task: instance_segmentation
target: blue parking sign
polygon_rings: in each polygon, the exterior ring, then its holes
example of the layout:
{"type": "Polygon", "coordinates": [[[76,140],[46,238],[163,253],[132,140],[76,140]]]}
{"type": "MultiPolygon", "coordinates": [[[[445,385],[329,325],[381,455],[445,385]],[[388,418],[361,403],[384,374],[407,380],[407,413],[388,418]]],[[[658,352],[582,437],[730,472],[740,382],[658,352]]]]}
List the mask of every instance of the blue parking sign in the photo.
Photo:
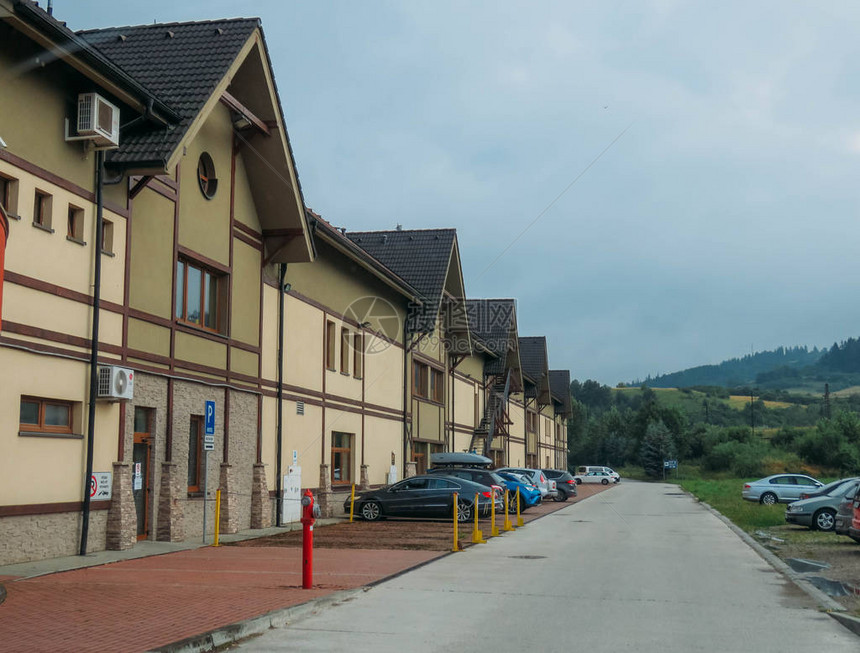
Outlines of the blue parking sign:
{"type": "Polygon", "coordinates": [[[205,435],[215,435],[215,401],[205,401],[205,435]]]}

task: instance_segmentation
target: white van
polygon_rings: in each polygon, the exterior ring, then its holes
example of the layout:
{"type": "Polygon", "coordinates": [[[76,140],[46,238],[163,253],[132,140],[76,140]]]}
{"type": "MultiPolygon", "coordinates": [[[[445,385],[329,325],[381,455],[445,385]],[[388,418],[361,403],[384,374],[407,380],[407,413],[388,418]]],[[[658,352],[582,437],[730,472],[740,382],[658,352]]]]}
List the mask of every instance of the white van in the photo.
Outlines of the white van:
{"type": "Polygon", "coordinates": [[[609,467],[601,466],[578,466],[574,478],[577,484],[586,483],[601,483],[605,485],[611,482],[617,484],[620,480],[620,475],[609,467]]]}

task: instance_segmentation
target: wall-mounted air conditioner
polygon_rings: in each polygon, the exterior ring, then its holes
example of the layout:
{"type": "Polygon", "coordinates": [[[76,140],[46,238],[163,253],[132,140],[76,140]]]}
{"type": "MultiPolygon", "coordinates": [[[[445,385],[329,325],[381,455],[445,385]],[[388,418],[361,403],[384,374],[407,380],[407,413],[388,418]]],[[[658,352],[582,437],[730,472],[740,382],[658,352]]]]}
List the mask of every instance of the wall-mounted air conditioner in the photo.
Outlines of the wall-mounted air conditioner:
{"type": "Polygon", "coordinates": [[[97,397],[100,399],[113,400],[133,400],[134,374],[133,370],[116,366],[100,366],[98,369],[98,382],[97,397]]]}
{"type": "Polygon", "coordinates": [[[83,93],[78,96],[77,117],[77,130],[79,138],[91,139],[97,147],[118,146],[119,142],[119,108],[114,105],[96,93],[83,93]]]}

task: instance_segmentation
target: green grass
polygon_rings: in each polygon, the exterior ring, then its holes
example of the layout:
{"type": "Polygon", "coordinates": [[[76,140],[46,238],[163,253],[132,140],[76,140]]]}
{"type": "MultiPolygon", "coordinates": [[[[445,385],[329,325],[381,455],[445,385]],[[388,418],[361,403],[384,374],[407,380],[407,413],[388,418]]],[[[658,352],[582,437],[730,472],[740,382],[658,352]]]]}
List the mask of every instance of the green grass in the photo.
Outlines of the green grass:
{"type": "Polygon", "coordinates": [[[721,479],[717,480],[695,479],[683,479],[678,481],[679,485],[703,502],[707,503],[724,515],[739,527],[749,532],[759,529],[785,525],[785,505],[779,504],[768,506],[753,502],[743,500],[741,495],[744,479],[721,479]]]}

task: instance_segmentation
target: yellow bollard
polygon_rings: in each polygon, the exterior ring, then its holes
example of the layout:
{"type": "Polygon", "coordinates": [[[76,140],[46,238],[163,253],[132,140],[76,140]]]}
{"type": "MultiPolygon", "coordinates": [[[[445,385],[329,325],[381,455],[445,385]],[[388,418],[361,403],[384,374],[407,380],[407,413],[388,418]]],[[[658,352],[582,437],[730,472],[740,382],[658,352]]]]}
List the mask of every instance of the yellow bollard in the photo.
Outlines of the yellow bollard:
{"type": "Polygon", "coordinates": [[[355,492],[355,484],[352,484],[351,494],[350,509],[350,517],[349,522],[352,523],[354,516],[355,492]]]}
{"type": "Polygon", "coordinates": [[[220,546],[219,541],[220,521],[221,489],[216,489],[216,497],[214,535],[214,541],[213,546],[216,547],[220,546]]]}
{"type": "Polygon", "coordinates": [[[479,523],[478,507],[479,505],[479,493],[476,492],[474,506],[475,506],[474,515],[474,524],[472,536],[472,544],[482,543],[486,543],[486,541],[483,537],[482,531],[478,529],[479,523]]]}
{"type": "Polygon", "coordinates": [[[504,508],[505,514],[503,526],[503,531],[511,531],[515,530],[510,519],[510,514],[509,510],[510,506],[509,501],[509,492],[506,488],[505,493],[505,497],[504,508]]]}
{"type": "Polygon", "coordinates": [[[493,491],[491,499],[491,537],[496,537],[500,535],[499,530],[496,524],[495,515],[495,491],[493,491]]]}
{"type": "Polygon", "coordinates": [[[520,506],[521,508],[520,499],[520,490],[518,486],[516,495],[517,507],[517,526],[520,527],[524,525],[524,522],[521,513],[520,506]]]}
{"type": "Polygon", "coordinates": [[[453,543],[452,552],[457,552],[462,550],[459,544],[458,521],[458,493],[454,492],[453,495],[453,543]]]}

